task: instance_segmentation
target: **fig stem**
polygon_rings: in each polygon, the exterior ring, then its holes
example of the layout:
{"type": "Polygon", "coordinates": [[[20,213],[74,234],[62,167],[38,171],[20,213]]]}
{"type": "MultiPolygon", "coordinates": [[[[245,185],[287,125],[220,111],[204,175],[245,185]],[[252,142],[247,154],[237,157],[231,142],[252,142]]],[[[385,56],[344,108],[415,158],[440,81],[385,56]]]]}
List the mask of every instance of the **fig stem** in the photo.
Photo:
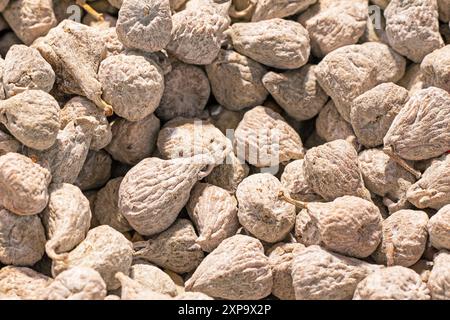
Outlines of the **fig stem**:
{"type": "Polygon", "coordinates": [[[385,153],[394,161],[407,171],[416,177],[416,179],[420,179],[421,175],[422,174],[418,171],[414,169],[403,159],[393,151],[393,146],[387,146],[383,148],[383,152],[385,153]]]}
{"type": "Polygon", "coordinates": [[[113,107],[106,102],[102,99],[100,99],[101,106],[100,106],[102,110],[103,110],[105,115],[108,117],[113,115],[113,107]]]}
{"type": "Polygon", "coordinates": [[[278,196],[278,198],[287,202],[297,207],[297,208],[306,209],[308,208],[308,203],[296,200],[293,199],[285,195],[283,191],[279,191],[278,196]]]}
{"type": "Polygon", "coordinates": [[[104,19],[103,14],[100,13],[96,11],[93,7],[86,3],[86,0],[76,0],[77,5],[81,6],[84,10],[98,21],[102,22],[104,19]]]}

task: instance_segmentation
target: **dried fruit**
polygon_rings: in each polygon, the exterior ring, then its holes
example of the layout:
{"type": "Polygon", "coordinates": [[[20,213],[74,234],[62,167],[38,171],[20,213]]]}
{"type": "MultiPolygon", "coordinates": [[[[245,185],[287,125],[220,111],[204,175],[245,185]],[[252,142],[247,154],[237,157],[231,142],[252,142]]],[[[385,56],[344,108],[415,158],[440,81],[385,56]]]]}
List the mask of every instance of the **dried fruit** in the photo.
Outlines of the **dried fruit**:
{"type": "Polygon", "coordinates": [[[98,73],[99,80],[101,84],[103,92],[103,97],[107,103],[111,104],[116,114],[130,121],[136,121],[141,120],[155,111],[158,106],[164,91],[164,82],[162,70],[149,58],[136,53],[129,53],[110,56],[101,62],[98,73]]]}
{"type": "Polygon", "coordinates": [[[196,244],[197,236],[191,222],[186,219],[178,219],[171,227],[152,238],[146,241],[134,243],[135,252],[134,256],[138,258],[146,260],[159,266],[173,271],[179,273],[186,273],[195,270],[203,259],[204,255],[200,246],[196,244]]]}
{"type": "Polygon", "coordinates": [[[39,90],[28,90],[5,100],[0,100],[0,120],[15,138],[28,147],[39,150],[44,150],[50,148],[55,142],[59,128],[60,114],[60,109],[56,100],[49,94],[39,90]]]}
{"type": "Polygon", "coordinates": [[[294,250],[300,251],[305,248],[304,245],[297,243],[278,243],[269,249],[268,255],[270,264],[272,269],[273,281],[272,294],[282,300],[295,300],[295,294],[293,285],[293,281],[291,273],[292,269],[292,261],[294,257],[294,250]]]}
{"type": "Polygon", "coordinates": [[[315,117],[326,103],[329,98],[318,84],[315,75],[315,66],[308,64],[299,69],[286,71],[282,73],[269,72],[261,79],[265,87],[276,101],[287,113],[290,116],[296,120],[301,121],[307,120],[315,117]]]}
{"type": "Polygon", "coordinates": [[[297,132],[277,113],[266,107],[258,106],[246,112],[235,132],[234,142],[237,158],[245,159],[248,163],[257,167],[267,167],[292,160],[303,158],[304,151],[301,139],[297,132]]]}
{"type": "Polygon", "coordinates": [[[49,202],[47,207],[42,214],[42,218],[47,232],[48,241],[45,246],[46,252],[49,257],[53,259],[57,258],[62,254],[71,250],[84,240],[89,229],[92,216],[88,199],[84,196],[79,188],[73,185],[65,183],[57,184],[53,183],[49,189],[49,202]]]}
{"type": "Polygon", "coordinates": [[[450,250],[450,232],[449,234],[450,226],[450,205],[446,205],[438,211],[435,215],[431,217],[428,223],[428,232],[430,241],[432,246],[438,249],[446,249],[450,250]]]}
{"type": "MultiPolygon", "coordinates": [[[[333,100],[329,100],[327,104],[322,108],[317,118],[316,117],[315,127],[317,135],[326,142],[330,142],[339,139],[346,140],[351,143],[357,147],[356,137],[352,127],[350,123],[344,120],[336,108],[333,100]]],[[[318,144],[319,146],[322,142],[318,144]]]]}
{"type": "Polygon", "coordinates": [[[351,299],[358,284],[362,280],[370,273],[376,270],[377,266],[369,264],[360,260],[343,256],[335,253],[330,252],[318,246],[314,245],[306,248],[297,248],[293,250],[292,273],[293,285],[296,299],[301,300],[342,300],[351,299]]]}
{"type": "Polygon", "coordinates": [[[177,295],[177,291],[176,286],[172,279],[164,272],[160,269],[152,265],[139,263],[132,266],[130,270],[130,277],[134,280],[149,288],[151,290],[163,294],[168,295],[173,297],[177,295]]]}
{"type": "Polygon", "coordinates": [[[85,117],[89,116],[95,118],[95,125],[93,129],[93,134],[89,149],[95,150],[99,150],[107,146],[111,142],[112,136],[110,125],[104,113],[99,109],[89,100],[84,97],[79,96],[71,99],[67,102],[61,110],[60,119],[60,125],[61,129],[65,128],[69,122],[81,117],[85,117]]]}
{"type": "Polygon", "coordinates": [[[55,74],[50,65],[42,57],[36,49],[28,47],[24,45],[12,45],[5,58],[4,66],[3,83],[6,97],[10,97],[27,90],[32,89],[48,92],[52,89],[55,79],[55,74]]]}
{"type": "Polygon", "coordinates": [[[9,152],[17,153],[21,147],[21,144],[15,139],[10,135],[0,130],[0,156],[8,153],[9,152]]]}
{"type": "Polygon", "coordinates": [[[81,267],[74,267],[65,271],[56,276],[53,282],[43,290],[44,293],[38,298],[45,300],[103,300],[106,296],[107,292],[106,289],[106,284],[98,272],[91,268],[81,267]]]}
{"type": "Polygon", "coordinates": [[[320,245],[327,249],[349,256],[359,258],[363,258],[367,257],[374,252],[381,240],[382,232],[382,217],[377,206],[369,201],[353,196],[344,196],[336,199],[332,202],[324,203],[309,203],[297,216],[295,224],[295,234],[299,242],[308,246],[313,245],[320,245]]]}
{"type": "Polygon", "coordinates": [[[295,200],[308,202],[321,201],[322,197],[315,193],[309,186],[306,181],[304,169],[304,160],[296,160],[289,163],[284,169],[283,173],[281,177],[281,182],[284,188],[286,188],[292,198],[295,200]]]}
{"type": "Polygon", "coordinates": [[[210,94],[210,88],[209,81],[204,71],[199,67],[178,62],[172,65],[172,70],[164,77],[164,91],[159,105],[155,112],[158,117],[163,120],[170,120],[177,117],[185,117],[190,118],[200,116],[208,101],[210,94]]]}
{"type": "Polygon", "coordinates": [[[405,89],[392,83],[383,83],[357,97],[351,106],[350,119],[352,126],[359,142],[368,148],[378,146],[383,144],[383,139],[397,115],[409,99],[408,91],[405,89]]]}
{"type": "Polygon", "coordinates": [[[428,217],[426,213],[422,211],[412,210],[401,210],[394,213],[383,221],[383,231],[381,243],[372,256],[377,263],[389,266],[398,265],[406,267],[410,267],[418,261],[424,252],[428,236],[427,231],[428,217]]]}
{"type": "Polygon", "coordinates": [[[363,34],[365,30],[368,17],[367,6],[367,0],[319,0],[312,7],[301,15],[298,20],[307,30],[311,39],[311,48],[314,55],[318,57],[323,57],[334,50],[347,45],[355,44],[363,34]]]}
{"type": "Polygon", "coordinates": [[[14,0],[2,12],[3,16],[15,33],[26,45],[30,45],[37,37],[45,36],[50,29],[56,26],[57,22],[53,10],[52,0],[14,0]]]}
{"type": "MultiPolygon", "coordinates": [[[[424,57],[424,58],[420,66],[420,70],[423,75],[423,80],[427,85],[437,87],[445,90],[450,93],[450,44],[444,47],[436,50],[424,57]]],[[[450,8],[450,1],[449,6],[450,8]]]]}
{"type": "Polygon", "coordinates": [[[168,52],[181,61],[188,64],[204,65],[212,63],[218,54],[224,37],[223,32],[229,27],[229,19],[214,6],[209,5],[198,8],[186,9],[178,12],[172,16],[172,20],[173,26],[171,39],[166,48],[168,52]]]}
{"type": "Polygon", "coordinates": [[[238,299],[252,300],[261,299],[269,295],[273,284],[272,273],[268,259],[264,254],[263,247],[260,241],[254,238],[243,235],[236,235],[222,241],[220,245],[202,261],[193,274],[186,283],[186,290],[190,291],[201,292],[213,297],[233,300],[238,299]]]}
{"type": "Polygon", "coordinates": [[[93,117],[81,117],[69,123],[64,129],[59,131],[55,143],[49,149],[42,151],[37,151],[30,149],[25,150],[29,156],[36,159],[38,163],[49,170],[52,174],[52,183],[74,183],[82,168],[88,154],[90,143],[92,139],[94,126],[96,122],[93,117]]]}
{"type": "Polygon", "coordinates": [[[134,229],[141,234],[146,235],[155,235],[167,229],[176,219],[181,210],[187,202],[189,198],[190,191],[196,182],[202,179],[210,173],[213,167],[213,159],[204,155],[199,155],[189,158],[181,158],[170,160],[163,160],[156,158],[149,158],[143,160],[131,169],[124,178],[120,186],[119,193],[119,209],[134,229]]]}
{"type": "Polygon", "coordinates": [[[392,48],[414,62],[420,63],[425,56],[444,45],[442,38],[439,32],[438,11],[437,1],[419,0],[411,0],[407,1],[399,0],[391,0],[384,13],[386,20],[386,35],[392,48]]]}
{"type": "Polygon", "coordinates": [[[46,207],[49,197],[47,188],[51,180],[51,175],[48,170],[35,163],[30,159],[22,155],[15,153],[8,153],[0,157],[0,205],[18,215],[33,215],[39,213],[46,207]]]}
{"type": "Polygon", "coordinates": [[[93,213],[96,218],[101,225],[108,225],[120,232],[124,232],[132,230],[132,229],[125,217],[121,214],[118,206],[118,202],[119,196],[118,194],[120,185],[124,177],[119,177],[114,179],[109,180],[107,184],[103,188],[99,190],[96,196],[94,203],[94,208],[93,213]]]}
{"type": "Polygon", "coordinates": [[[359,283],[356,289],[353,299],[356,300],[430,300],[430,293],[426,285],[415,271],[401,266],[392,266],[394,267],[383,268],[376,270],[359,283]]]}
{"type": "Polygon", "coordinates": [[[237,215],[237,202],[234,196],[230,195],[227,191],[219,187],[205,183],[197,183],[191,192],[190,199],[186,206],[189,215],[199,233],[199,237],[194,241],[201,246],[203,251],[210,252],[214,250],[223,240],[235,234],[239,227],[239,223],[237,215]]]}
{"type": "Polygon", "coordinates": [[[407,199],[418,208],[430,208],[439,209],[449,203],[450,199],[450,192],[449,188],[450,184],[450,178],[449,174],[450,166],[450,153],[441,159],[441,161],[436,161],[423,173],[422,178],[410,187],[407,192],[407,199]]]}
{"type": "Polygon", "coordinates": [[[4,208],[0,208],[0,262],[7,265],[26,266],[30,266],[41,260],[44,254],[46,241],[44,228],[38,215],[26,216],[17,215],[4,208]]]}
{"type": "Polygon", "coordinates": [[[53,260],[52,271],[53,275],[56,276],[66,270],[76,267],[88,267],[93,269],[100,273],[107,286],[107,290],[113,290],[120,287],[120,283],[114,277],[117,272],[122,272],[128,274],[132,261],[132,255],[133,251],[131,242],[126,239],[121,233],[108,226],[104,225],[92,229],[88,232],[86,237],[77,247],[67,254],[62,256],[57,259],[53,260]]]}
{"type": "Polygon", "coordinates": [[[121,290],[121,300],[168,300],[172,297],[154,291],[145,286],[139,282],[132,279],[121,272],[119,272],[114,276],[120,282],[121,290]]]}
{"type": "Polygon", "coordinates": [[[314,4],[318,0],[297,0],[293,1],[287,0],[261,0],[257,1],[255,9],[251,20],[256,21],[265,20],[275,18],[282,18],[294,15],[298,13],[306,10],[310,5],[314,4]]]}
{"type": "Polygon", "coordinates": [[[292,229],[295,222],[295,206],[278,198],[279,192],[287,192],[278,179],[270,174],[266,173],[261,173],[252,175],[244,179],[239,185],[236,192],[236,196],[239,204],[238,215],[240,224],[259,239],[267,242],[274,243],[283,240],[292,229]]]}
{"type": "Polygon", "coordinates": [[[450,293],[448,289],[450,284],[450,271],[449,267],[450,263],[450,252],[444,250],[435,255],[433,262],[434,262],[433,270],[432,268],[427,284],[431,294],[431,298],[434,300],[450,300],[450,293]]]}
{"type": "Polygon", "coordinates": [[[34,300],[39,299],[38,293],[52,282],[52,279],[29,268],[24,267],[6,266],[0,269],[0,296],[3,296],[9,299],[23,299],[28,300],[32,299],[34,300]]]}
{"type": "Polygon", "coordinates": [[[124,119],[115,119],[111,125],[113,136],[111,143],[106,147],[106,151],[116,160],[126,164],[134,165],[146,158],[151,156],[156,146],[156,142],[160,127],[160,120],[152,114],[139,121],[132,122],[124,119]]]}
{"type": "Polygon", "coordinates": [[[336,140],[308,150],[305,156],[303,165],[307,184],[311,187],[313,191],[321,196],[327,201],[331,201],[341,196],[348,195],[355,196],[367,199],[370,199],[370,195],[364,184],[356,150],[350,143],[344,140],[336,140]]]}
{"type": "Polygon", "coordinates": [[[410,96],[416,93],[416,91],[426,88],[423,79],[423,75],[419,64],[416,64],[412,63],[412,64],[408,66],[404,75],[403,78],[398,81],[398,85],[402,86],[403,87],[409,91],[410,96]]]}
{"type": "Polygon", "coordinates": [[[333,100],[337,109],[346,121],[350,122],[350,114],[352,101],[366,91],[371,89],[380,84],[386,82],[395,82],[402,78],[404,74],[406,64],[405,59],[396,53],[388,46],[384,44],[373,42],[369,42],[361,45],[351,45],[340,48],[330,53],[320,62],[315,70],[318,81],[321,86],[324,90],[333,100]]]}
{"type": "Polygon", "coordinates": [[[162,156],[167,159],[171,159],[183,157],[191,157],[195,155],[207,154],[215,160],[215,164],[222,164],[228,154],[232,149],[232,143],[211,123],[197,119],[176,118],[166,123],[159,133],[157,143],[158,149],[162,156]]]}
{"type": "Polygon", "coordinates": [[[94,189],[101,187],[108,181],[111,175],[111,166],[112,162],[111,158],[108,153],[102,150],[96,151],[91,150],[87,155],[86,159],[82,167],[74,184],[78,186],[83,191],[87,190],[94,189]]]}
{"type": "Polygon", "coordinates": [[[306,64],[308,60],[310,52],[310,41],[307,30],[300,24],[294,21],[276,18],[257,22],[243,23],[236,23],[231,26],[230,35],[234,49],[238,52],[253,59],[258,62],[271,67],[282,69],[294,69],[299,68],[306,64]]]}
{"type": "Polygon", "coordinates": [[[124,0],[120,7],[119,15],[116,28],[119,40],[127,47],[142,50],[148,52],[154,52],[165,48],[169,42],[171,37],[172,23],[169,0],[124,0]]]}
{"type": "Polygon", "coordinates": [[[248,176],[249,172],[249,168],[245,161],[238,158],[236,156],[233,152],[229,152],[227,156],[224,164],[221,164],[215,167],[211,172],[205,179],[205,182],[217,186],[226,190],[231,193],[235,193],[238,186],[244,178],[248,176]]]}
{"type": "Polygon", "coordinates": [[[237,111],[249,107],[253,107],[262,104],[265,100],[268,94],[262,82],[263,77],[267,71],[264,66],[253,60],[232,50],[219,50],[216,60],[206,66],[206,71],[211,85],[211,89],[216,100],[224,107],[230,110],[237,111]]]}

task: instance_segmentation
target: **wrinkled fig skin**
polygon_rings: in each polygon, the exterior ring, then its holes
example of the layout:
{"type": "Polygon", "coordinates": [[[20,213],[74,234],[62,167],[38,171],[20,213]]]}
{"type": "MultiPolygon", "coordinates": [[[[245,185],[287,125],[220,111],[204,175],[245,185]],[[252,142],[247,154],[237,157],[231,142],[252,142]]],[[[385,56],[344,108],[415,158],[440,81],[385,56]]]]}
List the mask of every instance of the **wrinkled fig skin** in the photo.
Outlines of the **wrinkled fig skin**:
{"type": "Polygon", "coordinates": [[[215,61],[205,67],[211,86],[212,92],[219,104],[228,109],[234,111],[238,111],[249,107],[253,107],[261,104],[266,100],[268,93],[266,89],[263,85],[262,79],[267,71],[265,67],[253,60],[232,50],[220,50],[215,61]]]}
{"type": "Polygon", "coordinates": [[[264,65],[281,69],[296,69],[301,67],[307,63],[310,53],[310,46],[308,33],[304,27],[298,22],[276,18],[259,22],[241,23],[236,23],[231,26],[230,36],[235,50],[241,54],[245,55],[264,65]]]}
{"type": "Polygon", "coordinates": [[[304,170],[304,160],[296,160],[289,163],[284,169],[283,173],[281,177],[281,182],[283,186],[287,189],[291,197],[295,200],[308,202],[321,201],[322,197],[315,193],[309,186],[306,181],[304,170]]]}
{"type": "Polygon", "coordinates": [[[1,12],[6,8],[9,3],[10,0],[0,0],[0,12],[1,12]]]}
{"type": "Polygon", "coordinates": [[[35,300],[40,299],[39,292],[47,287],[54,280],[29,268],[24,267],[6,266],[0,269],[0,297],[4,297],[8,299],[14,299],[35,300]]]}
{"type": "Polygon", "coordinates": [[[55,74],[49,63],[47,63],[36,49],[28,47],[24,45],[12,45],[5,58],[3,82],[6,97],[10,97],[29,89],[41,90],[47,92],[48,92],[52,89],[55,79],[55,74]]]}
{"type": "Polygon", "coordinates": [[[450,292],[448,288],[450,287],[450,267],[449,269],[450,261],[450,252],[444,250],[436,254],[433,261],[434,265],[429,277],[427,284],[430,291],[433,300],[450,300],[450,292]]]}
{"type": "Polygon", "coordinates": [[[367,0],[358,1],[352,0],[319,0],[311,8],[299,16],[298,20],[307,30],[311,39],[311,49],[313,54],[320,58],[325,56],[334,50],[347,45],[351,45],[357,43],[359,38],[363,35],[368,17],[367,8],[367,0]]]}
{"type": "Polygon", "coordinates": [[[155,112],[158,117],[162,120],[170,120],[179,116],[191,118],[200,116],[208,101],[210,94],[210,86],[209,81],[204,71],[199,67],[182,63],[173,63],[171,72],[164,76],[164,92],[159,105],[155,112]]]}
{"type": "Polygon", "coordinates": [[[78,118],[74,121],[69,123],[64,129],[59,131],[56,141],[49,149],[42,151],[37,151],[30,149],[26,150],[28,156],[36,158],[38,163],[44,167],[49,169],[52,174],[52,183],[74,183],[78,176],[87,157],[95,123],[95,119],[91,117],[78,118]]]}
{"type": "Polygon", "coordinates": [[[292,117],[296,120],[301,121],[307,120],[315,117],[326,103],[329,98],[319,85],[315,76],[315,66],[307,64],[300,69],[287,71],[283,73],[269,72],[263,77],[262,81],[265,87],[280,106],[292,117]]]}
{"type": "Polygon", "coordinates": [[[0,130],[0,156],[7,154],[9,152],[17,153],[21,147],[21,144],[14,138],[10,135],[0,130]]]}
{"type": "Polygon", "coordinates": [[[238,215],[240,224],[259,239],[266,242],[274,243],[284,239],[294,226],[296,213],[295,206],[278,198],[279,191],[283,191],[285,194],[289,194],[277,178],[267,173],[261,173],[252,175],[244,179],[237,188],[236,195],[239,204],[238,215]]]}
{"type": "Polygon", "coordinates": [[[168,295],[173,297],[177,295],[177,291],[176,286],[174,282],[170,277],[170,276],[157,267],[149,264],[143,264],[139,263],[132,266],[130,270],[130,277],[134,280],[141,283],[142,285],[147,287],[151,290],[163,294],[168,295]]]}
{"type": "Polygon", "coordinates": [[[202,6],[201,10],[197,9],[186,9],[176,13],[172,17],[173,26],[171,39],[166,49],[171,54],[181,61],[188,64],[205,65],[212,63],[218,54],[221,46],[221,43],[224,38],[223,32],[229,27],[229,19],[221,13],[213,6],[202,6]]]}
{"type": "Polygon", "coordinates": [[[438,249],[445,249],[450,250],[450,232],[449,234],[450,226],[450,204],[440,209],[435,215],[430,218],[428,225],[428,230],[430,241],[432,246],[438,249]]]}
{"type": "Polygon", "coordinates": [[[425,56],[444,45],[443,40],[439,32],[438,11],[437,0],[392,0],[384,12],[386,20],[386,32],[389,43],[394,50],[416,63],[420,63],[425,56]]]}
{"type": "Polygon", "coordinates": [[[299,242],[308,245],[320,245],[330,250],[349,256],[359,258],[363,258],[367,257],[374,252],[381,240],[382,232],[382,217],[377,206],[371,202],[363,199],[351,196],[345,196],[328,203],[309,203],[307,209],[302,210],[298,215],[296,220],[295,231],[296,236],[299,242]]]}
{"type": "Polygon", "coordinates": [[[157,143],[158,149],[162,156],[167,159],[171,159],[183,157],[191,157],[200,154],[209,154],[215,161],[215,165],[223,164],[226,157],[232,150],[232,142],[224,136],[221,131],[212,124],[207,121],[203,121],[199,119],[176,118],[166,123],[159,133],[157,143]]]}
{"type": "Polygon", "coordinates": [[[373,272],[358,284],[353,299],[356,300],[430,300],[430,292],[424,282],[422,282],[421,277],[414,270],[399,266],[392,266],[394,267],[381,268],[373,272]]]}
{"type": "Polygon", "coordinates": [[[423,174],[420,180],[419,180],[407,190],[407,199],[418,208],[432,208],[438,210],[450,202],[450,155],[446,155],[442,160],[434,162],[423,174]]]}
{"type": "Polygon", "coordinates": [[[356,287],[360,281],[377,268],[377,266],[369,264],[360,260],[340,255],[326,250],[318,246],[314,245],[306,248],[297,248],[293,250],[292,273],[293,285],[296,299],[301,300],[347,300],[352,298],[356,287]]]}
{"type": "Polygon", "coordinates": [[[136,49],[142,50],[146,52],[153,52],[158,51],[166,47],[169,42],[171,37],[172,23],[169,0],[124,0],[120,10],[116,28],[119,39],[126,47],[136,49]]]}
{"type": "Polygon", "coordinates": [[[54,260],[61,254],[71,250],[84,240],[89,229],[92,216],[88,199],[83,194],[79,188],[73,185],[65,183],[59,184],[52,184],[49,189],[50,196],[48,205],[42,214],[42,218],[46,229],[49,240],[45,246],[47,255],[54,260]]]}
{"type": "Polygon", "coordinates": [[[172,296],[165,295],[154,291],[137,281],[132,279],[121,272],[118,272],[114,277],[120,282],[121,290],[121,300],[170,300],[172,296]]]}
{"type": "Polygon", "coordinates": [[[56,26],[57,22],[53,10],[52,0],[14,0],[2,12],[3,16],[15,33],[26,45],[30,45],[37,37],[45,36],[50,29],[56,26]]]}
{"type": "Polygon", "coordinates": [[[329,100],[327,104],[320,111],[315,123],[315,128],[318,136],[324,140],[325,142],[329,142],[340,139],[346,140],[353,143],[356,139],[355,134],[351,125],[349,122],[345,121],[336,108],[333,100],[329,100]]]}
{"type": "Polygon", "coordinates": [[[125,238],[121,233],[108,226],[99,226],[89,231],[86,237],[77,247],[67,254],[59,259],[53,260],[52,271],[53,275],[56,276],[64,271],[74,267],[88,267],[93,269],[100,273],[106,284],[108,290],[113,290],[119,288],[120,284],[114,276],[118,272],[122,272],[128,274],[131,266],[133,250],[132,243],[125,238]]]}
{"type": "Polygon", "coordinates": [[[97,72],[101,61],[104,57],[105,51],[104,35],[95,28],[86,26],[68,19],[66,19],[53,29],[44,37],[37,39],[33,45],[41,54],[44,58],[52,67],[56,75],[55,88],[64,93],[84,96],[95,103],[100,109],[105,109],[104,103],[101,99],[102,91],[101,84],[97,78],[97,72]]]}
{"type": "Polygon", "coordinates": [[[437,157],[450,150],[450,132],[448,129],[450,126],[450,94],[443,90],[435,87],[429,88],[417,91],[400,111],[394,120],[389,130],[384,138],[384,146],[391,149],[399,156],[407,160],[425,160],[437,157]]]}
{"type": "MultiPolygon", "coordinates": [[[[448,45],[431,53],[424,58],[420,66],[420,69],[423,75],[424,82],[428,85],[440,88],[445,90],[450,93],[450,45],[448,45]]],[[[449,6],[450,8],[450,1],[449,6]]]]}
{"type": "Polygon", "coordinates": [[[60,119],[60,128],[64,129],[70,121],[73,121],[80,117],[85,117],[89,116],[95,118],[95,124],[92,138],[90,146],[90,150],[99,150],[107,146],[110,142],[112,138],[111,128],[106,116],[100,109],[96,107],[94,103],[84,97],[78,96],[68,101],[61,110],[60,119]]]}
{"type": "Polygon", "coordinates": [[[200,292],[185,292],[175,297],[175,300],[214,300],[214,299],[205,294],[204,294],[200,292]]]}
{"type": "Polygon", "coordinates": [[[111,172],[112,160],[109,154],[103,150],[97,151],[90,150],[87,155],[86,159],[82,168],[74,184],[84,191],[98,188],[103,186],[107,183],[111,176],[111,172]]]}
{"type": "Polygon", "coordinates": [[[361,170],[364,180],[365,186],[373,193],[397,203],[390,206],[388,206],[391,213],[395,207],[406,199],[406,193],[410,186],[416,182],[416,180],[414,176],[399,165],[380,149],[368,149],[361,152],[358,157],[361,170]]]}
{"type": "Polygon", "coordinates": [[[255,10],[252,16],[252,20],[253,22],[275,18],[282,18],[294,15],[298,13],[306,10],[310,5],[314,4],[318,0],[293,0],[295,1],[287,0],[259,0],[256,5],[255,10]]]}
{"type": "Polygon", "coordinates": [[[119,191],[119,210],[123,214],[130,224],[138,233],[149,236],[157,234],[168,228],[176,219],[179,213],[189,199],[189,195],[190,191],[196,182],[202,179],[210,173],[213,167],[213,159],[201,155],[188,158],[182,158],[170,160],[162,160],[158,158],[148,158],[143,160],[135,166],[127,173],[122,182],[119,191]]]}
{"type": "Polygon", "coordinates": [[[197,236],[191,221],[184,219],[179,219],[170,227],[158,235],[144,242],[136,242],[134,245],[136,251],[134,257],[144,259],[161,267],[166,268],[180,274],[194,271],[203,259],[204,255],[200,246],[196,244],[197,236]]]}
{"type": "Polygon", "coordinates": [[[301,252],[301,250],[305,248],[304,245],[297,243],[278,243],[268,250],[271,252],[268,255],[270,264],[272,269],[273,281],[272,294],[282,300],[295,300],[295,294],[292,277],[292,261],[294,258],[293,250],[298,250],[295,252],[301,252]]]}
{"type": "Polygon", "coordinates": [[[427,231],[428,217],[426,213],[422,211],[412,210],[401,210],[394,213],[382,222],[383,225],[382,240],[379,246],[372,256],[375,261],[379,264],[383,264],[388,266],[397,265],[407,267],[414,265],[421,257],[425,250],[428,236],[427,231]]]}
{"type": "Polygon", "coordinates": [[[134,165],[138,163],[145,158],[150,157],[155,149],[158,135],[160,128],[160,120],[152,114],[139,121],[132,122],[125,119],[115,119],[111,125],[111,128],[113,136],[110,144],[106,147],[106,151],[111,155],[113,159],[125,164],[134,165]]]}
{"type": "Polygon", "coordinates": [[[311,149],[307,150],[304,160],[304,170],[307,183],[311,187],[313,191],[321,196],[327,201],[331,201],[341,196],[348,195],[360,197],[366,199],[370,199],[370,195],[364,184],[361,171],[359,165],[358,156],[353,146],[348,142],[344,140],[336,140],[311,149]]]}
{"type": "Polygon", "coordinates": [[[164,90],[164,78],[162,70],[149,58],[138,54],[131,53],[111,56],[101,62],[98,73],[98,77],[103,89],[103,97],[106,102],[112,105],[114,111],[117,115],[130,121],[136,121],[141,120],[155,111],[159,104],[164,90]]]}
{"type": "Polygon", "coordinates": [[[54,143],[58,134],[60,117],[60,108],[56,100],[46,92],[38,90],[29,90],[12,97],[6,100],[0,100],[0,120],[14,137],[26,146],[38,150],[44,150],[50,148],[54,143]]]}
{"type": "Polygon", "coordinates": [[[249,172],[249,166],[245,162],[245,161],[238,158],[236,156],[233,152],[228,153],[228,154],[224,164],[221,164],[215,167],[211,172],[205,179],[205,182],[217,186],[226,190],[230,193],[235,193],[236,190],[241,181],[248,176],[249,172]]]}
{"type": "Polygon", "coordinates": [[[35,163],[27,157],[16,153],[9,153],[0,157],[0,205],[18,215],[33,215],[39,213],[46,207],[49,197],[47,188],[51,180],[51,175],[48,170],[35,163]]]}
{"type": "Polygon", "coordinates": [[[0,208],[0,262],[6,265],[27,266],[32,266],[42,258],[44,254],[46,241],[44,228],[38,215],[26,216],[17,215],[4,208],[0,208]]]}
{"type": "Polygon", "coordinates": [[[245,113],[235,132],[234,139],[234,144],[236,155],[240,158],[245,159],[248,163],[257,167],[266,167],[293,160],[303,158],[304,152],[303,145],[300,137],[296,131],[289,125],[281,115],[265,107],[259,106],[250,110],[245,113]]]}
{"type": "Polygon", "coordinates": [[[409,99],[408,90],[405,89],[392,83],[384,83],[364,93],[354,100],[351,107],[350,118],[352,126],[359,142],[368,148],[378,146],[383,144],[383,139],[397,115],[409,99]]]}
{"type": "Polygon", "coordinates": [[[101,225],[108,225],[120,232],[126,232],[132,230],[131,226],[129,224],[125,218],[120,212],[118,206],[118,194],[120,185],[124,177],[119,177],[114,179],[109,180],[107,184],[103,188],[99,190],[96,196],[94,204],[94,209],[93,213],[101,225]]]}
{"type": "Polygon", "coordinates": [[[337,109],[346,121],[350,122],[350,114],[352,101],[366,91],[371,89],[380,84],[386,82],[396,82],[404,76],[406,60],[384,44],[372,42],[368,42],[361,45],[351,45],[340,48],[327,55],[318,65],[315,71],[319,83],[324,90],[333,100],[337,109]]]}
{"type": "Polygon", "coordinates": [[[191,219],[199,232],[199,237],[195,240],[201,247],[203,251],[208,252],[212,251],[225,239],[235,234],[239,227],[239,223],[237,215],[237,202],[235,197],[222,188],[212,185],[204,183],[197,183],[191,192],[190,198],[186,208],[191,219]]]}
{"type": "Polygon", "coordinates": [[[403,87],[409,91],[409,95],[412,96],[416,91],[426,88],[425,84],[423,80],[423,73],[422,73],[420,65],[412,63],[406,69],[406,71],[403,77],[403,78],[398,81],[398,85],[402,86],[403,87]]]}
{"type": "Polygon", "coordinates": [[[220,245],[202,261],[191,277],[186,283],[186,291],[192,291],[201,292],[213,297],[234,300],[240,299],[249,300],[254,300],[261,299],[269,295],[273,284],[272,273],[268,258],[264,254],[263,247],[260,241],[254,238],[243,235],[236,235],[222,241],[220,245]]]}
{"type": "Polygon", "coordinates": [[[84,267],[74,267],[59,274],[49,286],[43,291],[45,293],[39,298],[43,300],[104,300],[107,294],[106,285],[99,273],[93,269],[84,267]]]}

